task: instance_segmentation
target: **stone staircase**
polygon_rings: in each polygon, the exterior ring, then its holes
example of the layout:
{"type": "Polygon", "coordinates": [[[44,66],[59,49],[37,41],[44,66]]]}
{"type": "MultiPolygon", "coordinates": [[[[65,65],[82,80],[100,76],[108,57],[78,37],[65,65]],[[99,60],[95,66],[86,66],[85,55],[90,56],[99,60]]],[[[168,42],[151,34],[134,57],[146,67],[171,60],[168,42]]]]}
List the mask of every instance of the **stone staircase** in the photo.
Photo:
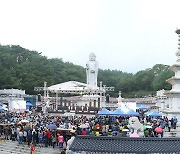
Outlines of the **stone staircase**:
{"type": "MultiPolygon", "coordinates": [[[[0,142],[0,154],[28,154],[30,153],[30,149],[27,144],[18,144],[18,142],[16,141],[11,141],[7,140],[4,142],[0,142]]],[[[51,147],[45,147],[39,148],[41,147],[36,146],[36,152],[34,153],[39,154],[46,154],[44,153],[53,154],[59,154],[60,152],[60,151],[57,147],[54,149],[51,147]]]]}

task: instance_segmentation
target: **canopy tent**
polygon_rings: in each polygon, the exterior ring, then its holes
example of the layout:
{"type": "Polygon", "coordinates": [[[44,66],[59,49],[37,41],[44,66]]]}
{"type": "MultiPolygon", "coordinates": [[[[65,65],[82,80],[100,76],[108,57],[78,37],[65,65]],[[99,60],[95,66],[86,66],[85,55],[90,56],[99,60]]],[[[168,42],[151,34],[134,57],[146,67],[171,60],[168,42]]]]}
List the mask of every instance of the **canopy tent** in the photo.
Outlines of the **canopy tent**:
{"type": "Polygon", "coordinates": [[[115,116],[125,116],[125,114],[121,109],[117,109],[111,113],[110,114],[110,115],[115,116]]]}
{"type": "Polygon", "coordinates": [[[105,108],[103,108],[100,112],[99,110],[97,114],[100,115],[110,115],[111,112],[105,108]]]}
{"type": "Polygon", "coordinates": [[[0,107],[0,111],[4,110],[4,109],[1,105],[0,107]]]}
{"type": "Polygon", "coordinates": [[[48,86],[48,90],[52,92],[65,93],[78,93],[82,92],[85,93],[91,91],[98,91],[100,90],[99,87],[90,85],[88,84],[83,83],[75,81],[67,81],[69,82],[65,82],[60,84],[53,85],[49,87],[48,86]]]}
{"type": "Polygon", "coordinates": [[[26,106],[33,106],[32,103],[28,102],[26,102],[26,106]]]}
{"type": "Polygon", "coordinates": [[[149,109],[149,107],[141,104],[136,104],[136,109],[147,109],[145,110],[149,109]]]}
{"type": "Polygon", "coordinates": [[[0,111],[3,110],[9,111],[8,110],[7,105],[3,105],[5,104],[1,105],[0,106],[0,111]]]}
{"type": "Polygon", "coordinates": [[[132,110],[130,110],[125,114],[128,116],[140,116],[140,114],[131,109],[132,110]]]}
{"type": "Polygon", "coordinates": [[[163,115],[153,110],[152,110],[144,114],[147,116],[156,117],[161,117],[163,115]]]}
{"type": "Polygon", "coordinates": [[[29,110],[32,105],[33,107],[32,103],[28,102],[26,102],[26,110],[29,110]]]}

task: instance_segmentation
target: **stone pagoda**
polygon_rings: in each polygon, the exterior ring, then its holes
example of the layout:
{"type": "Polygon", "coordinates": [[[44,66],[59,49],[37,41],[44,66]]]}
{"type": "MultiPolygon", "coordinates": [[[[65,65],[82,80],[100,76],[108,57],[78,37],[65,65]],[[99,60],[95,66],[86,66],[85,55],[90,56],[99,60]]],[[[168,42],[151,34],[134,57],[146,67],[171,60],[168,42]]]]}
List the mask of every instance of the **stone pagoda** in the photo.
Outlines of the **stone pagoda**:
{"type": "Polygon", "coordinates": [[[168,103],[168,107],[164,110],[161,112],[165,113],[163,114],[169,118],[171,118],[175,116],[178,120],[179,122],[180,120],[180,29],[177,29],[176,32],[177,33],[179,37],[179,38],[178,42],[179,40],[178,46],[179,44],[178,51],[176,53],[177,59],[176,63],[170,67],[170,71],[171,69],[175,74],[176,75],[167,80],[167,82],[168,82],[172,85],[172,89],[170,91],[166,91],[165,94],[169,99],[168,103]]]}

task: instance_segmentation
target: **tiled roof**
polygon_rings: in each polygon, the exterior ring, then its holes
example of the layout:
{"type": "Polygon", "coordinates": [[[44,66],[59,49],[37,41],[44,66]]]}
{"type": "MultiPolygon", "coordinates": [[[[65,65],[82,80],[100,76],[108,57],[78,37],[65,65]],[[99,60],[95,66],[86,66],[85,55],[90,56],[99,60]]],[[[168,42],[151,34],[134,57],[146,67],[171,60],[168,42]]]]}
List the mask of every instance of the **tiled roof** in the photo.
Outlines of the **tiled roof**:
{"type": "Polygon", "coordinates": [[[106,152],[107,153],[114,153],[119,154],[117,153],[139,154],[141,153],[146,154],[159,153],[168,154],[172,153],[176,154],[180,154],[180,138],[134,138],[120,137],[122,138],[114,137],[105,137],[87,136],[77,136],[74,140],[70,148],[73,152],[81,152],[83,151],[87,153],[93,152],[100,153],[106,152]]]}

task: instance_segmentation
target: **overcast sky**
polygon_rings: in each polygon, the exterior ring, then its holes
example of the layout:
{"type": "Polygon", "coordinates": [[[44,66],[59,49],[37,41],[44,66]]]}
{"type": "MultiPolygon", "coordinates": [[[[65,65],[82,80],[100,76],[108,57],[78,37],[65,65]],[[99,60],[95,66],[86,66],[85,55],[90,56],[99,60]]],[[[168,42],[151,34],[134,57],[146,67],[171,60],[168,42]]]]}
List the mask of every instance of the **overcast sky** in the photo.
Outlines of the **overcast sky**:
{"type": "Polygon", "coordinates": [[[141,70],[152,67],[156,64],[164,64],[171,65],[175,63],[176,59],[175,53],[178,47],[178,37],[175,32],[176,28],[180,28],[180,0],[0,0],[0,44],[5,45],[9,44],[18,45],[28,49],[37,51],[50,58],[62,58],[62,59],[84,67],[88,59],[90,52],[94,52],[100,68],[103,69],[120,70],[124,72],[130,72],[135,73],[141,70]]]}

